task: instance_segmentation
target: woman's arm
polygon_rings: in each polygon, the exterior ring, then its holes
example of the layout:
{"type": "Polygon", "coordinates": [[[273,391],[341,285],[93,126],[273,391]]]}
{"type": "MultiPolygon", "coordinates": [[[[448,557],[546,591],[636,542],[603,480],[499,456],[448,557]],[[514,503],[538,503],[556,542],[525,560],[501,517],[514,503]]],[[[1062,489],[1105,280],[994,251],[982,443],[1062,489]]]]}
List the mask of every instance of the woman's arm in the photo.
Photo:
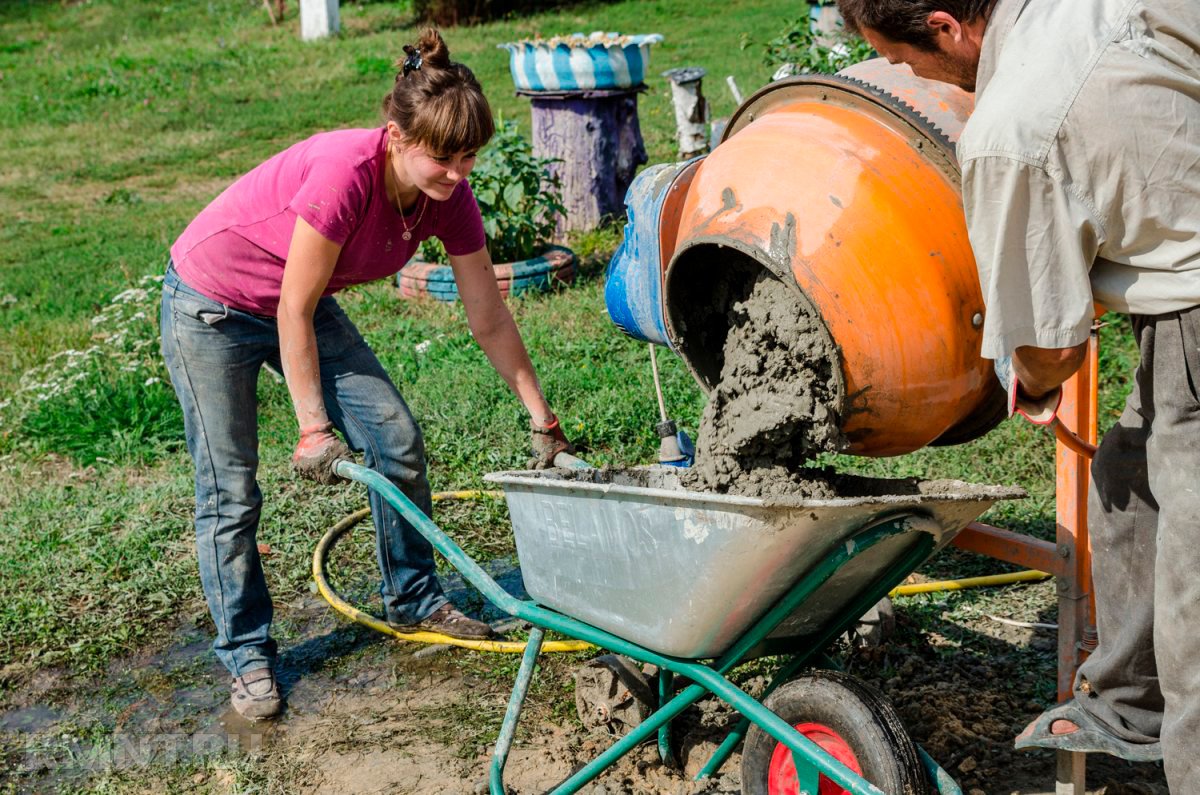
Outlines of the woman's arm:
{"type": "Polygon", "coordinates": [[[471,332],[495,369],[526,407],[535,425],[545,427],[553,422],[554,415],[542,392],[531,362],[514,320],[499,292],[490,256],[485,248],[467,255],[449,257],[460,296],[463,302],[471,332]]]}
{"type": "Polygon", "coordinates": [[[293,457],[293,463],[302,476],[322,482],[335,482],[331,467],[334,460],[349,455],[349,450],[333,433],[323,400],[317,343],[313,320],[316,305],[329,281],[342,247],[327,239],[302,218],[298,216],[285,265],[277,314],[277,322],[282,366],[300,428],[300,440],[293,457]]]}
{"type": "Polygon", "coordinates": [[[557,419],[543,394],[535,372],[514,320],[499,292],[490,256],[485,248],[470,254],[449,257],[460,296],[463,302],[472,334],[497,372],[519,398],[530,414],[534,450],[539,466],[551,466],[557,452],[569,452],[571,447],[558,425],[557,419]]]}

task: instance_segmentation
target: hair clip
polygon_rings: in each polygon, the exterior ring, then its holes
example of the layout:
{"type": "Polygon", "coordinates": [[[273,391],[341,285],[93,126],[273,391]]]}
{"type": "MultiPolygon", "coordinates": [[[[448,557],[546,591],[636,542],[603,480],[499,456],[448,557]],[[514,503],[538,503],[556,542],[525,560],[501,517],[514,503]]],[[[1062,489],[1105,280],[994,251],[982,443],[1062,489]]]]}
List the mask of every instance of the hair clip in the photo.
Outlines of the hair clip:
{"type": "Polygon", "coordinates": [[[405,45],[403,49],[407,56],[403,62],[402,67],[402,76],[406,77],[412,71],[421,69],[423,62],[420,52],[410,45],[405,45]]]}

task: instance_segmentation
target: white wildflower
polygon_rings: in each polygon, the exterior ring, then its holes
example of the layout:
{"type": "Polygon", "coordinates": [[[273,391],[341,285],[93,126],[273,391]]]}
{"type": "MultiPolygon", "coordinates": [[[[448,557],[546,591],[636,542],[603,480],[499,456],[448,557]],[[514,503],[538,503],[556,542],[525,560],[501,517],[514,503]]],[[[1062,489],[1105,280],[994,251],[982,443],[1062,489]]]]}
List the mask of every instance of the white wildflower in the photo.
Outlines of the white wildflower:
{"type": "Polygon", "coordinates": [[[414,346],[415,352],[419,355],[423,355],[431,348],[433,344],[431,340],[426,339],[414,346]]]}
{"type": "Polygon", "coordinates": [[[150,385],[161,383],[161,379],[157,377],[150,377],[145,380],[144,386],[152,386],[150,385]]]}

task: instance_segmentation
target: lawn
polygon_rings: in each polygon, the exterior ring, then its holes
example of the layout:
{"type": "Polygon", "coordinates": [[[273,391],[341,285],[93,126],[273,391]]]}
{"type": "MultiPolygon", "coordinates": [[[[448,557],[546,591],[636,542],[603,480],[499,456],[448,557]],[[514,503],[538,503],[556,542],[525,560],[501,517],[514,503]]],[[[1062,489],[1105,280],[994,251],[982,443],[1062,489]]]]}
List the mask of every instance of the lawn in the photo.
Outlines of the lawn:
{"type": "MultiPolygon", "coordinates": [[[[405,2],[342,3],[342,36],[302,44],[294,4],[282,26],[272,26],[261,4],[245,0],[195,2],[7,0],[0,7],[0,372],[0,707],[40,672],[59,671],[81,683],[131,653],[167,642],[180,623],[208,621],[191,550],[191,471],[173,398],[155,350],[157,294],[145,277],[162,274],[169,245],[198,211],[229,182],[276,151],[319,130],[379,124],[379,101],[394,79],[389,63],[417,33],[405,2]]],[[[474,68],[498,114],[528,129],[529,105],[513,94],[501,42],[531,35],[599,30],[663,33],[652,55],[650,90],[640,98],[640,119],[651,163],[674,159],[674,124],[669,87],[657,72],[679,66],[704,65],[715,117],[735,107],[722,79],[733,74],[745,94],[768,80],[763,47],[801,7],[772,0],[628,0],[584,4],[445,33],[453,55],[474,68]]],[[[345,292],[342,302],[395,379],[426,432],[434,490],[481,487],[484,473],[524,465],[527,434],[523,412],[474,344],[459,306],[402,302],[392,284],[377,283],[345,292]]],[[[603,311],[603,269],[621,234],[610,227],[569,240],[585,262],[578,282],[553,294],[514,300],[511,304],[549,398],[586,457],[598,464],[636,464],[653,460],[657,411],[646,347],[619,334],[603,311]]],[[[359,490],[301,484],[288,471],[295,422],[284,385],[266,374],[261,380],[261,484],[267,501],[259,540],[271,547],[267,573],[286,629],[289,604],[309,594],[308,556],[323,530],[365,501],[359,490]]],[[[995,509],[988,521],[1046,537],[1053,537],[1053,446],[1047,434],[1010,422],[977,443],[878,461],[839,459],[837,465],[876,474],[915,475],[1021,485],[1031,498],[995,509]]],[[[1126,322],[1116,318],[1102,333],[1102,426],[1115,421],[1134,359],[1126,322]]],[[[483,558],[512,552],[503,512],[484,507],[446,513],[445,528],[483,558]]],[[[678,359],[661,355],[667,406],[686,428],[694,430],[705,400],[678,359]]],[[[948,553],[929,566],[930,576],[962,576],[1006,569],[993,561],[948,553]]],[[[1035,612],[1054,608],[1047,587],[1035,612]]],[[[991,608],[972,597],[969,616],[991,608]]]]}
{"type": "MultiPolygon", "coordinates": [[[[43,385],[21,395],[35,407],[0,415],[5,488],[0,496],[5,528],[0,541],[0,659],[32,668],[63,662],[92,667],[150,637],[159,618],[200,609],[187,531],[191,487],[171,392],[155,353],[157,295],[140,278],[162,273],[169,245],[192,217],[231,180],[280,148],[322,129],[379,124],[378,104],[395,75],[388,65],[417,32],[405,4],[368,2],[344,4],[341,37],[313,43],[300,43],[295,8],[280,27],[272,27],[263,8],[243,0],[202,3],[92,2],[74,4],[7,2],[0,11],[0,186],[0,302],[0,402],[13,400],[22,382],[43,385]],[[119,367],[101,355],[83,356],[100,335],[127,326],[119,367]]],[[[473,343],[458,307],[402,303],[389,284],[349,291],[343,301],[394,376],[426,429],[434,488],[478,487],[483,473],[523,463],[523,413],[473,343]],[[471,394],[473,400],[444,400],[452,394],[471,394]]],[[[645,349],[614,331],[603,311],[600,274],[620,231],[608,229],[571,241],[586,263],[576,287],[512,304],[548,393],[574,437],[598,462],[646,460],[653,450],[654,399],[645,349]]],[[[582,4],[544,14],[446,33],[453,54],[475,69],[498,115],[528,127],[528,104],[513,93],[505,54],[495,44],[532,34],[595,29],[658,31],[666,38],[653,54],[654,71],[701,62],[715,75],[732,74],[747,89],[767,79],[761,47],[782,25],[771,3],[759,0],[721,4],[721,15],[677,1],[582,4]]],[[[317,532],[362,498],[346,491],[311,488],[293,482],[286,465],[294,430],[285,388],[263,377],[262,477],[268,505],[262,535],[280,553],[275,590],[307,587],[304,560],[317,532]]],[[[639,113],[652,163],[672,159],[674,126],[668,86],[655,72],[639,113]]],[[[703,400],[673,359],[664,372],[671,407],[693,425],[703,400]]],[[[734,102],[720,81],[709,81],[715,113],[730,113],[734,102]]]]}

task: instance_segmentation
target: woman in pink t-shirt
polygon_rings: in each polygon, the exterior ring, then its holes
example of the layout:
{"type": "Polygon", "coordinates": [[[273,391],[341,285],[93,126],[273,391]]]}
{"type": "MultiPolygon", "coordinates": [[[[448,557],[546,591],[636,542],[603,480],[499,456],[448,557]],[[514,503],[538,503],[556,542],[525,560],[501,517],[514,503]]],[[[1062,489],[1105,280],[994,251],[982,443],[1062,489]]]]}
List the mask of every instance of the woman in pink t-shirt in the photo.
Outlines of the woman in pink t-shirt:
{"type": "MultiPolygon", "coordinates": [[[[257,376],[264,363],[283,370],[300,429],[292,464],[302,477],[324,483],[337,481],[331,465],[352,453],[335,429],[364,456],[365,464],[385,475],[427,514],[432,510],[422,436],[400,393],[331,295],[342,287],[396,274],[424,239],[436,235],[445,245],[473,336],[530,413],[532,444],[540,467],[571,448],[542,392],[516,326],[497,288],[477,205],[466,180],[478,151],[494,133],[491,109],[469,68],[452,61],[440,34],[427,29],[416,48],[406,46],[402,69],[384,102],[385,128],[321,133],[284,150],[236,181],[199,214],[172,247],[162,306],[162,350],[184,413],[187,441],[196,469],[196,538],[201,580],[217,632],[214,650],[233,676],[232,703],[239,713],[251,718],[273,717],[283,708],[274,672],[277,647],[268,634],[273,611],[255,541],[262,499],[257,483],[257,376]]],[[[492,636],[490,626],[466,617],[448,603],[436,579],[431,545],[398,513],[372,492],[385,617],[395,628],[479,639],[492,636]]]]}

